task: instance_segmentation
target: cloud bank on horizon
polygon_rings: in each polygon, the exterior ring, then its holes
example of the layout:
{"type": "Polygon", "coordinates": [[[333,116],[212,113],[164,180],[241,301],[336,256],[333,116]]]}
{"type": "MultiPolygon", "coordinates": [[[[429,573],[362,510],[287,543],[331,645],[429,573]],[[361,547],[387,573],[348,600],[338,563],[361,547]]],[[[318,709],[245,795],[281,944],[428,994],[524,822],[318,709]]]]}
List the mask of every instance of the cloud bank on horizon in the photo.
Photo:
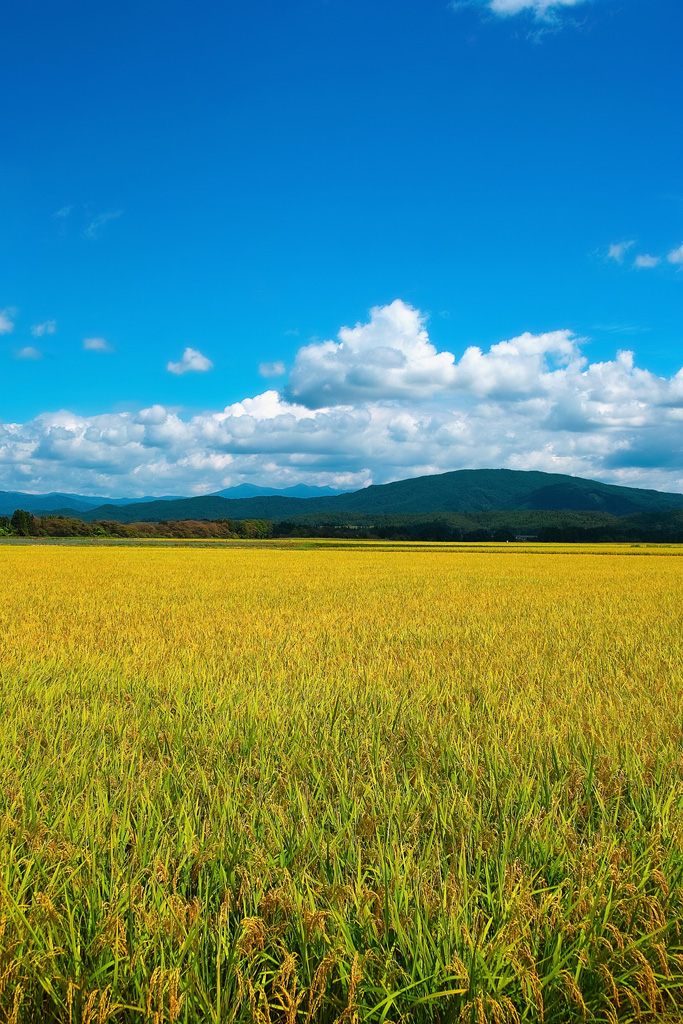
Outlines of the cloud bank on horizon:
{"type": "MultiPolygon", "coordinates": [[[[618,352],[608,361],[590,363],[582,351],[585,341],[566,329],[521,336],[493,344],[487,351],[472,345],[460,355],[438,350],[429,337],[426,315],[400,300],[371,309],[369,321],[341,329],[336,339],[301,346],[281,392],[271,389],[221,409],[183,418],[178,411],[157,405],[134,412],[112,412],[86,417],[68,411],[46,412],[25,423],[0,423],[0,488],[32,491],[64,490],[134,496],[158,493],[201,493],[251,480],[282,487],[299,481],[349,489],[402,478],[465,468],[498,467],[568,473],[629,485],[683,491],[683,368],[667,379],[637,366],[632,352],[618,352]]],[[[207,368],[189,348],[173,372],[207,368]]]]}

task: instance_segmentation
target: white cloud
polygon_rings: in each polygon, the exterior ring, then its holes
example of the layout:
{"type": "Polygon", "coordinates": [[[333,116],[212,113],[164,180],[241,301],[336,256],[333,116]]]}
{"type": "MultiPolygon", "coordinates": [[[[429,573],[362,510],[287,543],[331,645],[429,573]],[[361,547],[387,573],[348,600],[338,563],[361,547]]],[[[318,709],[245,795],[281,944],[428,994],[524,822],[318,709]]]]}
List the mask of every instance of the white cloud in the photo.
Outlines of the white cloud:
{"type": "Polygon", "coordinates": [[[640,269],[650,269],[658,266],[661,261],[660,258],[647,254],[639,254],[634,261],[634,266],[640,269]]]}
{"type": "Polygon", "coordinates": [[[213,368],[213,363],[199,351],[188,346],[184,351],[182,358],[179,362],[169,362],[167,365],[167,370],[172,373],[177,375],[181,375],[187,372],[205,372],[213,368]]]}
{"type": "Polygon", "coordinates": [[[15,313],[13,309],[0,310],[0,334],[11,333],[14,329],[14,323],[12,317],[14,317],[15,313]]]}
{"type": "Polygon", "coordinates": [[[34,337],[41,337],[45,335],[51,335],[55,333],[56,329],[56,320],[48,320],[43,323],[34,325],[31,328],[31,332],[34,337]]]}
{"type": "Polygon", "coordinates": [[[100,231],[108,221],[122,217],[123,211],[119,211],[103,213],[97,216],[88,224],[83,233],[85,238],[91,240],[95,240],[99,235],[100,231]]]}
{"type": "Polygon", "coordinates": [[[340,329],[338,340],[311,344],[299,349],[285,394],[291,400],[311,408],[381,399],[423,400],[444,392],[469,392],[478,397],[536,392],[543,359],[563,362],[578,358],[577,344],[570,332],[561,331],[535,336],[528,334],[496,344],[485,354],[476,346],[469,347],[457,364],[453,353],[438,351],[429,340],[422,313],[396,299],[390,306],[372,308],[370,323],[340,329]]]}
{"type": "Polygon", "coordinates": [[[380,395],[385,398],[399,398],[403,396],[427,396],[453,381],[455,360],[451,353],[439,353],[429,341],[422,315],[416,310],[397,299],[391,305],[372,308],[370,323],[340,329],[338,342],[330,341],[310,344],[299,349],[286,391],[289,399],[312,408],[370,399],[380,395]]]}
{"type": "MultiPolygon", "coordinates": [[[[624,259],[627,252],[636,242],[633,240],[617,243],[610,245],[610,246],[605,258],[613,260],[620,264],[624,264],[624,259]]],[[[645,253],[637,255],[632,263],[634,267],[640,269],[651,269],[660,265],[663,261],[663,257],[645,253]]],[[[669,263],[676,265],[683,265],[683,244],[681,246],[670,251],[666,257],[669,263]]]]}
{"type": "Polygon", "coordinates": [[[272,378],[282,376],[286,373],[285,364],[281,361],[277,361],[273,362],[263,362],[259,364],[259,374],[265,378],[272,378]]]}
{"type": "Polygon", "coordinates": [[[557,9],[574,6],[586,0],[489,0],[488,7],[495,13],[506,16],[520,13],[524,11],[532,12],[539,17],[544,17],[557,9]]]}
{"type": "Polygon", "coordinates": [[[455,10],[466,7],[477,7],[482,8],[502,17],[507,17],[522,14],[531,14],[537,19],[543,21],[556,21],[560,12],[567,8],[576,6],[588,0],[453,0],[451,5],[455,10]]]}
{"type": "Polygon", "coordinates": [[[64,219],[69,216],[73,209],[73,205],[67,205],[54,212],[53,216],[60,219],[64,219]]]}
{"type": "Polygon", "coordinates": [[[27,346],[17,351],[16,356],[19,359],[33,361],[39,360],[43,358],[43,353],[39,350],[31,346],[27,346]]]}
{"type": "Polygon", "coordinates": [[[610,245],[606,259],[612,259],[619,263],[623,262],[626,252],[635,244],[635,240],[631,240],[618,243],[614,243],[610,245]]]}
{"type": "Polygon", "coordinates": [[[429,473],[490,466],[563,472],[619,483],[683,491],[683,369],[667,379],[638,366],[632,352],[618,352],[610,360],[589,363],[582,353],[583,341],[566,330],[523,335],[485,348],[470,346],[459,355],[438,349],[428,335],[425,316],[401,301],[372,311],[368,322],[340,330],[338,339],[305,346],[299,352],[284,394],[273,390],[188,418],[159,404],[140,411],[81,417],[67,411],[46,413],[24,424],[0,424],[0,487],[39,491],[66,490],[113,494],[202,493],[245,481],[266,480],[277,487],[300,481],[349,488],[429,473]]]}
{"type": "Polygon", "coordinates": [[[114,347],[103,338],[99,337],[83,338],[83,349],[87,351],[104,352],[114,352],[114,347]]]}

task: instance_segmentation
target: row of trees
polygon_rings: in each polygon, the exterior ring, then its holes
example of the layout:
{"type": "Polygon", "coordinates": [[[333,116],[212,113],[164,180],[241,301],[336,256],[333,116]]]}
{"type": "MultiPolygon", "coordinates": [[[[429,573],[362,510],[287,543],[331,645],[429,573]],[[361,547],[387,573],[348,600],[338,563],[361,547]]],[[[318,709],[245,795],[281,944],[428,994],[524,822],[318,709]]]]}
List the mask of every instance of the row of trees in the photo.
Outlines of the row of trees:
{"type": "Polygon", "coordinates": [[[442,521],[429,522],[377,525],[369,527],[342,526],[335,524],[298,524],[291,522],[281,522],[273,524],[273,537],[315,537],[322,538],[444,542],[513,541],[517,538],[512,531],[501,529],[492,530],[480,529],[465,532],[442,521]]]}
{"type": "Polygon", "coordinates": [[[683,544],[683,525],[678,528],[670,525],[614,526],[582,527],[578,526],[558,527],[547,527],[539,526],[533,531],[482,527],[470,530],[464,530],[439,520],[429,522],[376,524],[370,527],[341,526],[337,524],[321,524],[317,525],[283,522],[273,524],[273,537],[313,537],[324,538],[440,542],[513,542],[519,539],[551,543],[650,543],[683,544]]]}
{"type": "Polygon", "coordinates": [[[0,516],[0,536],[66,538],[71,537],[120,538],[223,539],[258,539],[272,536],[273,528],[269,521],[261,520],[174,521],[125,524],[114,521],[102,521],[87,523],[81,520],[59,516],[45,516],[37,517],[28,511],[19,509],[10,517],[0,516]]]}
{"type": "MultiPolygon", "coordinates": [[[[319,538],[444,542],[514,542],[518,535],[509,529],[478,529],[464,531],[441,520],[415,523],[379,523],[372,526],[360,528],[335,524],[305,524],[289,522],[274,523],[267,520],[186,520],[124,524],[114,521],[85,522],[61,516],[36,516],[25,510],[17,509],[11,517],[0,516],[0,536],[17,537],[40,537],[212,539],[319,538]]],[[[655,528],[651,525],[640,527],[540,527],[534,539],[542,542],[569,543],[595,543],[608,542],[683,543],[683,527],[662,526],[655,528]]]]}

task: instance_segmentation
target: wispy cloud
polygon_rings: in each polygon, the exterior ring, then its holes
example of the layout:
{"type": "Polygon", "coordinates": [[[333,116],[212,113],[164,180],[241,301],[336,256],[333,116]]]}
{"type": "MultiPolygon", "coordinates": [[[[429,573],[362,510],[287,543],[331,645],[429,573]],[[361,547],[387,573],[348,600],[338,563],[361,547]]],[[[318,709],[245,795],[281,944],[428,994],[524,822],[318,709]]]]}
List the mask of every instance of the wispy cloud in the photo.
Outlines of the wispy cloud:
{"type": "Polygon", "coordinates": [[[95,240],[99,235],[100,230],[110,221],[122,217],[123,211],[119,210],[114,212],[108,212],[100,214],[91,221],[85,229],[83,233],[84,237],[90,240],[95,240]]]}
{"type": "MultiPolygon", "coordinates": [[[[664,255],[654,255],[650,253],[638,253],[629,265],[637,269],[652,269],[658,267],[666,261],[673,265],[683,266],[683,244],[664,255]]],[[[616,243],[612,243],[605,254],[604,249],[596,251],[593,255],[624,265],[626,255],[635,244],[635,240],[629,240],[616,243]]]]}
{"type": "Polygon", "coordinates": [[[595,324],[590,327],[591,330],[603,332],[635,334],[649,332],[652,328],[625,324],[595,324]]]}
{"type": "Polygon", "coordinates": [[[110,353],[114,351],[114,346],[101,337],[91,337],[83,339],[83,349],[87,351],[110,353]]]}
{"type": "Polygon", "coordinates": [[[14,310],[10,308],[0,310],[0,334],[11,333],[14,329],[14,323],[12,318],[16,315],[14,310]]]}
{"type": "Polygon", "coordinates": [[[615,261],[620,264],[623,263],[626,252],[635,244],[635,239],[618,243],[614,243],[609,246],[606,258],[615,261]]]}
{"type": "Polygon", "coordinates": [[[53,213],[53,217],[60,219],[64,219],[68,217],[74,209],[73,205],[66,205],[53,213]]]}
{"type": "Polygon", "coordinates": [[[43,358],[43,353],[39,350],[31,346],[28,346],[21,349],[16,352],[16,358],[18,359],[32,361],[37,361],[43,358]]]}
{"type": "Polygon", "coordinates": [[[35,337],[42,337],[46,335],[53,335],[56,331],[56,320],[49,320],[42,323],[34,325],[30,328],[31,334],[35,337]]]}
{"type": "Polygon", "coordinates": [[[166,369],[173,374],[180,375],[190,372],[205,372],[213,368],[213,363],[199,351],[188,346],[184,351],[182,358],[179,362],[169,362],[166,369]]]}
{"type": "Polygon", "coordinates": [[[537,21],[552,22],[557,22],[560,14],[568,8],[577,6],[590,0],[453,0],[451,7],[455,10],[471,7],[478,8],[502,17],[511,17],[515,15],[525,14],[533,16],[537,21]]]}
{"type": "Polygon", "coordinates": [[[547,17],[563,8],[575,6],[587,0],[490,0],[487,5],[494,13],[506,16],[512,15],[527,11],[531,12],[538,17],[547,17]]]}
{"type": "Polygon", "coordinates": [[[263,362],[259,364],[259,374],[265,378],[273,378],[283,376],[286,371],[285,364],[281,361],[277,361],[273,362],[263,362]]]}
{"type": "Polygon", "coordinates": [[[653,256],[648,254],[641,254],[636,256],[634,263],[634,267],[641,269],[650,269],[658,266],[661,261],[660,257],[653,256]]]}

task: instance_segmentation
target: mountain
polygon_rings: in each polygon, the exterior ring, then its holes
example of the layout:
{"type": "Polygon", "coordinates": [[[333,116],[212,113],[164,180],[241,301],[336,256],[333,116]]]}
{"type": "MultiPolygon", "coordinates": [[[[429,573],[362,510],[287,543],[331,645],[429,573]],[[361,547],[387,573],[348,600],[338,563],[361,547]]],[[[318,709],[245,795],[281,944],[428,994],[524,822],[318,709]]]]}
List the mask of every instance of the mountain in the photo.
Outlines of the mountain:
{"type": "Polygon", "coordinates": [[[353,522],[355,514],[369,515],[444,513],[469,513],[491,511],[563,510],[606,513],[615,516],[665,512],[683,509],[683,494],[617,486],[566,475],[499,469],[459,471],[404,480],[332,496],[300,498],[277,495],[231,498],[213,495],[121,505],[109,503],[86,511],[64,506],[58,513],[87,521],[110,520],[122,522],[259,518],[277,521],[295,520],[305,516],[307,521],[353,522]]]}
{"type": "Polygon", "coordinates": [[[51,510],[66,506],[81,511],[97,507],[105,502],[119,503],[117,499],[113,499],[101,497],[86,497],[81,495],[58,492],[53,492],[46,494],[32,494],[23,492],[7,491],[0,491],[0,515],[10,515],[18,508],[33,512],[38,509],[51,510]]]}
{"type": "MultiPolygon", "coordinates": [[[[90,496],[61,492],[51,492],[47,494],[38,494],[10,491],[0,491],[0,515],[10,515],[18,508],[24,509],[33,513],[42,511],[66,514],[66,511],[83,512],[104,506],[146,504],[162,501],[180,501],[189,500],[177,495],[149,496],[137,498],[116,498],[100,496],[90,496]]],[[[232,499],[253,497],[262,495],[304,498],[314,497],[333,496],[343,493],[327,487],[318,487],[299,484],[283,489],[277,489],[247,483],[219,491],[212,495],[232,499]]]]}
{"type": "Polygon", "coordinates": [[[275,496],[305,498],[313,497],[336,496],[345,492],[326,487],[311,486],[303,484],[299,484],[279,489],[248,483],[243,484],[217,491],[212,496],[218,496],[230,499],[247,498],[259,496],[275,496]]]}
{"type": "Polygon", "coordinates": [[[106,505],[127,505],[157,501],[180,500],[179,496],[172,495],[160,497],[147,496],[139,498],[115,498],[100,496],[88,496],[58,492],[51,492],[47,494],[35,494],[23,492],[7,491],[0,491],[0,515],[11,515],[16,509],[20,508],[34,513],[38,511],[51,512],[58,512],[65,508],[77,511],[84,511],[106,505]]]}
{"type": "MultiPolygon", "coordinates": [[[[152,496],[149,495],[137,498],[110,498],[98,499],[98,505],[105,503],[123,505],[143,503],[147,503],[157,501],[165,501],[182,500],[182,496],[176,495],[152,496]]],[[[87,501],[95,500],[88,498],[87,501]]]]}

